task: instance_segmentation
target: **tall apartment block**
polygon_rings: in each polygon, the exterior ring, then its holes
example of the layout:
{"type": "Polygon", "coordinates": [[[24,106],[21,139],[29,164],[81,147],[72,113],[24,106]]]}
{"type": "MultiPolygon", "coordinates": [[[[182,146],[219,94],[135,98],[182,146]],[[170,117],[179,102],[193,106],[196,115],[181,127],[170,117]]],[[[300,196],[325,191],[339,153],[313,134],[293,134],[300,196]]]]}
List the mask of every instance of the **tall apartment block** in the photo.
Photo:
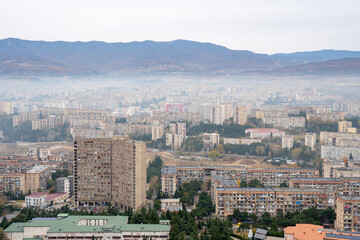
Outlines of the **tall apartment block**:
{"type": "Polygon", "coordinates": [[[316,133],[306,133],[305,138],[305,146],[311,148],[313,150],[315,149],[316,143],[316,133]]]}
{"type": "Polygon", "coordinates": [[[239,106],[235,106],[234,109],[234,113],[233,111],[234,117],[234,123],[241,125],[245,125],[247,121],[247,111],[246,107],[239,106]]]}
{"type": "Polygon", "coordinates": [[[110,203],[124,210],[131,208],[137,210],[144,206],[146,198],[145,194],[146,192],[146,163],[145,156],[146,146],[144,142],[138,142],[116,136],[112,138],[80,139],[74,140],[74,188],[75,200],[78,205],[99,206],[110,203]]]}

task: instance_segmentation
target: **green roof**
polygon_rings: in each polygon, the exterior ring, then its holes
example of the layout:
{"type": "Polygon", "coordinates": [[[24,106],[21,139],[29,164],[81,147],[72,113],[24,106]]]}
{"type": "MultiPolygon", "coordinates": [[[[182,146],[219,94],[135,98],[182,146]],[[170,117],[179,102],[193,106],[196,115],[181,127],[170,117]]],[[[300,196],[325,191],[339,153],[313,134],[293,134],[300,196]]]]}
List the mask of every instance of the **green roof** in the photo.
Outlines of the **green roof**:
{"type": "Polygon", "coordinates": [[[9,226],[5,231],[10,232],[22,232],[24,227],[49,227],[47,233],[70,232],[111,232],[134,231],[153,231],[166,232],[170,231],[170,225],[152,224],[128,224],[128,216],[67,216],[63,215],[63,218],[55,219],[38,219],[30,220],[26,223],[14,223],[9,226]],[[106,220],[105,225],[77,225],[82,220],[106,220]]]}

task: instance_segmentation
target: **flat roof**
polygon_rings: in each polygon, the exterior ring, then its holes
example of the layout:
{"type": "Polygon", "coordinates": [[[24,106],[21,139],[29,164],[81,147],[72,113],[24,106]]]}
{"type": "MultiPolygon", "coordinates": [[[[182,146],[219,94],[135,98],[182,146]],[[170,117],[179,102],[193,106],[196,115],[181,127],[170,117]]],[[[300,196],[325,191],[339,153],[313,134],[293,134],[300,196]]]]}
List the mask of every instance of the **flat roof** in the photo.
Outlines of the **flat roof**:
{"type": "Polygon", "coordinates": [[[30,170],[26,172],[29,173],[39,173],[43,171],[48,168],[49,168],[49,166],[43,165],[39,165],[34,167],[30,170]]]}

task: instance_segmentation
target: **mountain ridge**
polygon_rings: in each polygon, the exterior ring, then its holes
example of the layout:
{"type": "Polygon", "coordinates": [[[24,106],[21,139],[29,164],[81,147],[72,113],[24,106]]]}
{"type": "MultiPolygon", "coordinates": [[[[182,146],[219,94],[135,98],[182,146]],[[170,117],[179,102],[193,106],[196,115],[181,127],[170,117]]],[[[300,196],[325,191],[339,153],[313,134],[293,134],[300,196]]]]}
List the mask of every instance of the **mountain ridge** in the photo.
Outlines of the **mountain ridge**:
{"type": "MultiPolygon", "coordinates": [[[[31,41],[14,38],[0,39],[0,74],[29,75],[68,75],[142,73],[171,72],[177,72],[201,74],[243,74],[251,72],[257,72],[263,74],[273,74],[277,72],[283,74],[287,68],[291,74],[294,70],[287,67],[305,64],[348,58],[360,58],[360,51],[334,50],[326,50],[290,53],[260,54],[245,50],[233,50],[220,45],[179,39],[167,42],[159,42],[147,40],[142,42],[136,41],[124,43],[109,43],[98,41],[81,42],[51,41],[31,41]],[[284,71],[276,71],[284,67],[284,71]]],[[[349,74],[345,71],[332,71],[332,74],[349,74]]],[[[342,61],[341,64],[349,64],[349,61],[342,61]]],[[[302,73],[299,67],[296,74],[302,73]]],[[[321,68],[326,65],[314,65],[321,68]]],[[[343,69],[348,69],[345,65],[343,69]]]]}

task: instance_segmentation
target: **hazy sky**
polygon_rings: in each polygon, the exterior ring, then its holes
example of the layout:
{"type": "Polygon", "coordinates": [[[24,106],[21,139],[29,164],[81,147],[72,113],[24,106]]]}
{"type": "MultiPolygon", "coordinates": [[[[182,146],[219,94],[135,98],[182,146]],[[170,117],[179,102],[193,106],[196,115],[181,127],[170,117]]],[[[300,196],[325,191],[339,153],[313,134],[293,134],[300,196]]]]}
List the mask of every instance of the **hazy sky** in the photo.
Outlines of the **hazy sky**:
{"type": "Polygon", "coordinates": [[[220,44],[232,49],[244,49],[262,53],[287,52],[326,49],[360,50],[360,0],[354,0],[246,0],[216,0],[119,0],[0,0],[0,38],[13,37],[32,40],[47,40],[84,41],[97,40],[109,42],[123,42],[148,40],[167,41],[178,39],[183,39],[220,44]]]}

